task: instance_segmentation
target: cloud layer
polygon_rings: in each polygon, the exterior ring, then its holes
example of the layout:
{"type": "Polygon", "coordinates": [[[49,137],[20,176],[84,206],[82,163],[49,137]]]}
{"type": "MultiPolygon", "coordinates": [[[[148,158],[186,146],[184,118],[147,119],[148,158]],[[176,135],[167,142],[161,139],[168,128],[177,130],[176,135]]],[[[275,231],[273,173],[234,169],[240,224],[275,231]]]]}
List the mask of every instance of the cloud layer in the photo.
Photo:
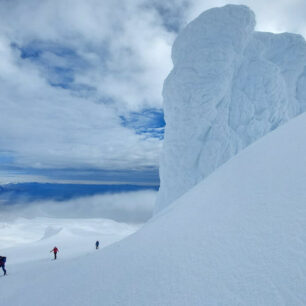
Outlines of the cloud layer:
{"type": "Polygon", "coordinates": [[[25,202],[20,199],[18,203],[9,205],[1,204],[0,200],[0,208],[1,212],[0,221],[9,221],[18,217],[31,218],[39,217],[62,218],[98,218],[111,219],[119,222],[132,223],[145,223],[152,215],[152,214],[157,192],[147,190],[149,191],[128,192],[124,193],[117,193],[82,197],[65,201],[56,201],[52,200],[48,201],[25,202]]]}

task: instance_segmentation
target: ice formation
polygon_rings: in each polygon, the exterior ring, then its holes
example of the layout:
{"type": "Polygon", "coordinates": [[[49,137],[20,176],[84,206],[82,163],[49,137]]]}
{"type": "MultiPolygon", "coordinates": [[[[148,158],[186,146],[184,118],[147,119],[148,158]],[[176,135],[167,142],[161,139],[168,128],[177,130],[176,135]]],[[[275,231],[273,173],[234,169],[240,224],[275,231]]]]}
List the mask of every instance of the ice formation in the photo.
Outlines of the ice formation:
{"type": "Polygon", "coordinates": [[[159,211],[188,190],[245,147],[293,117],[305,111],[306,105],[306,43],[302,36],[288,33],[274,34],[254,31],[255,17],[252,11],[245,6],[228,5],[221,8],[209,9],[189,24],[178,36],[173,46],[172,57],[174,67],[165,82],[163,91],[166,126],[164,144],[160,166],[161,186],[157,201],[156,211],[159,211]]]}

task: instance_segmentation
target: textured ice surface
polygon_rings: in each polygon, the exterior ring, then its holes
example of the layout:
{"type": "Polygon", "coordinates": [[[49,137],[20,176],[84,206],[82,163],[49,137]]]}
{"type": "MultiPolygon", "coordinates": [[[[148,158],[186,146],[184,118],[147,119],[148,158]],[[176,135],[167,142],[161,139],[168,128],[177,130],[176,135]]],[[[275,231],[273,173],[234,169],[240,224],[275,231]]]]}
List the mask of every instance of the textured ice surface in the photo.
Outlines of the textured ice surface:
{"type": "Polygon", "coordinates": [[[221,8],[215,8],[205,12],[187,26],[178,36],[173,46],[172,55],[174,67],[165,82],[163,91],[166,125],[164,145],[161,160],[160,170],[161,186],[157,201],[157,212],[184,193],[245,147],[293,117],[305,111],[306,105],[306,44],[302,36],[288,33],[277,34],[258,32],[254,31],[255,19],[253,12],[245,6],[228,5],[221,8]]]}

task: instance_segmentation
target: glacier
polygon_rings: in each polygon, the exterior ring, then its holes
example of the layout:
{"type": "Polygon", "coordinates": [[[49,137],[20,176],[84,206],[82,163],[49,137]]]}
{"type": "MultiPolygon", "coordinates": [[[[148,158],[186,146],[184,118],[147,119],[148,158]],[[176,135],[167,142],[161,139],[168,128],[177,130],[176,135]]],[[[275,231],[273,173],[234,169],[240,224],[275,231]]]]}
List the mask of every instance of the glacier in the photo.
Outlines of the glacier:
{"type": "Polygon", "coordinates": [[[178,36],[174,43],[172,51],[173,69],[165,81],[163,91],[165,119],[166,123],[164,143],[160,163],[160,176],[161,184],[156,205],[156,212],[160,211],[210,174],[217,168],[247,146],[292,118],[305,111],[306,107],[306,43],[302,36],[288,33],[276,34],[254,31],[255,19],[254,13],[246,6],[228,5],[224,7],[211,9],[203,13],[188,25],[178,36]]]}

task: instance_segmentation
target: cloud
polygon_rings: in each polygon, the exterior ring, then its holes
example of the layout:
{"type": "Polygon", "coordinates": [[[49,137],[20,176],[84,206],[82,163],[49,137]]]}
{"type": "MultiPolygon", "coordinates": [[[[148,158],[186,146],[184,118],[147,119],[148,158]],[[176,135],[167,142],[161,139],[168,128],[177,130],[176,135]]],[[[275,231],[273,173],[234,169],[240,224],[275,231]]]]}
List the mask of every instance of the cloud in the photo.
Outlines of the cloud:
{"type": "Polygon", "coordinates": [[[128,117],[130,112],[142,114],[144,109],[160,110],[161,104],[161,89],[163,80],[171,68],[170,47],[174,37],[173,31],[167,30],[156,8],[144,5],[145,1],[75,1],[45,1],[31,0],[27,2],[15,0],[0,2],[0,55],[2,59],[0,66],[0,157],[8,152],[12,160],[9,164],[22,168],[86,168],[109,169],[130,169],[157,166],[161,142],[159,138],[149,134],[143,135],[136,130],[123,124],[122,118],[128,117]]]}
{"type": "Polygon", "coordinates": [[[143,191],[120,193],[107,194],[76,198],[66,201],[37,201],[28,203],[26,198],[24,202],[21,197],[18,203],[9,205],[0,203],[1,214],[0,221],[4,221],[13,220],[19,217],[28,218],[42,217],[59,218],[100,218],[111,219],[119,222],[132,223],[144,223],[150,218],[151,218],[155,201],[157,192],[148,190],[149,191],[143,191]]]}
{"type": "MultiPolygon", "coordinates": [[[[260,31],[265,31],[277,33],[284,32],[291,32],[300,34],[306,37],[306,2],[303,0],[281,0],[277,1],[253,0],[231,0],[230,4],[243,4],[248,6],[255,12],[257,24],[256,29],[260,31]]],[[[205,1],[195,0],[190,0],[190,8],[187,13],[186,20],[190,21],[196,17],[205,10],[214,7],[223,6],[229,3],[227,0],[209,0],[205,1]]]]}
{"type": "MultiPolygon", "coordinates": [[[[0,163],[19,169],[40,169],[112,169],[123,170],[157,167],[163,131],[162,126],[154,126],[156,120],[147,121],[150,116],[160,112],[162,105],[161,93],[163,81],[172,67],[171,58],[171,45],[180,29],[204,10],[216,6],[222,6],[228,2],[223,0],[172,0],[168,1],[154,0],[99,1],[95,0],[48,0],[44,1],[34,0],[0,1],[0,163]]],[[[292,31],[306,35],[306,3],[302,0],[284,0],[276,1],[253,0],[235,1],[231,3],[247,4],[254,10],[257,16],[257,29],[268,31],[292,31]]]]}
{"type": "MultiPolygon", "coordinates": [[[[112,98],[126,106],[136,109],[143,105],[161,105],[161,88],[163,80],[171,68],[170,53],[170,48],[174,37],[173,32],[167,30],[159,13],[155,6],[146,5],[147,1],[140,0],[120,1],[99,1],[93,0],[85,1],[57,0],[47,1],[31,0],[26,2],[15,0],[1,3],[1,19],[7,30],[7,38],[22,49],[31,49],[50,65],[59,67],[68,65],[73,68],[73,63],[69,63],[69,56],[65,57],[53,51],[57,47],[72,50],[74,54],[88,64],[88,69],[83,69],[74,75],[76,83],[87,84],[94,87],[101,96],[105,95],[112,98]]],[[[38,70],[42,61],[34,62],[38,70]]],[[[42,76],[48,78],[48,73],[43,72],[42,76]]]]}

